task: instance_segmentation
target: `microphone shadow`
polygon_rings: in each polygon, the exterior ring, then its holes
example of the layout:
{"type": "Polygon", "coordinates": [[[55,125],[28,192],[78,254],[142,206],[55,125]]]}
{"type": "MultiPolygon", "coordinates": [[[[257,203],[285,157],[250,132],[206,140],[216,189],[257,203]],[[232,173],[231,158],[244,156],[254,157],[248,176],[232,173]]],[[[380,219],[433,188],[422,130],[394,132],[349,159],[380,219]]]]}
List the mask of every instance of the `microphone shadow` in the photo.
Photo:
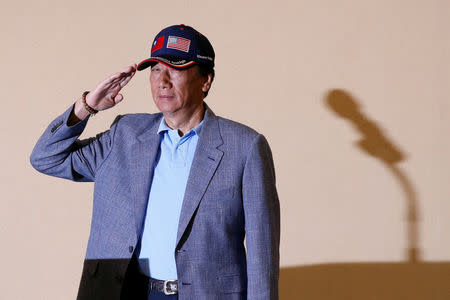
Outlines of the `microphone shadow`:
{"type": "Polygon", "coordinates": [[[338,116],[350,122],[362,137],[355,145],[364,153],[376,159],[385,166],[403,190],[407,209],[406,219],[408,227],[407,231],[408,247],[405,252],[406,256],[405,262],[394,263],[390,262],[370,263],[334,263],[281,268],[279,288],[281,300],[296,299],[319,300],[331,299],[336,300],[366,299],[395,300],[450,300],[450,262],[422,262],[419,246],[418,213],[418,200],[412,183],[408,176],[397,164],[405,159],[405,155],[383,132],[374,121],[370,120],[361,110],[358,103],[350,93],[339,89],[329,90],[324,100],[327,107],[338,116]]]}

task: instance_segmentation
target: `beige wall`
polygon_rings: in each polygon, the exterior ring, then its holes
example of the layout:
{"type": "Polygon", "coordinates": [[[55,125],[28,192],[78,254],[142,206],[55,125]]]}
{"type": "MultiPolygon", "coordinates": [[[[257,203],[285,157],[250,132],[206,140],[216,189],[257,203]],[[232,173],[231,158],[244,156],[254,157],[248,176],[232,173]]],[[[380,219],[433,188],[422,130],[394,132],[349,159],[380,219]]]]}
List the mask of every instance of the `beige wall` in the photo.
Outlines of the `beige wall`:
{"type": "MultiPolygon", "coordinates": [[[[0,299],[73,299],[77,290],[90,224],[92,184],[78,184],[37,174],[29,165],[28,158],[35,142],[48,123],[71,104],[84,90],[91,89],[106,76],[146,57],[153,37],[164,26],[180,23],[192,25],[209,37],[216,50],[217,76],[207,101],[216,113],[250,125],[267,136],[274,154],[282,213],[281,261],[282,268],[282,299],[403,299],[449,299],[450,265],[450,106],[448,96],[450,92],[450,2],[446,0],[376,0],[267,1],[82,1],[4,1],[0,4],[1,46],[0,50],[1,74],[1,173],[0,230],[2,243],[1,252],[0,299]],[[299,287],[294,296],[290,292],[293,286],[299,287]]],[[[116,114],[155,111],[148,88],[147,71],[138,74],[125,90],[125,101],[113,110],[99,114],[90,121],[85,137],[107,128],[116,114]]]]}

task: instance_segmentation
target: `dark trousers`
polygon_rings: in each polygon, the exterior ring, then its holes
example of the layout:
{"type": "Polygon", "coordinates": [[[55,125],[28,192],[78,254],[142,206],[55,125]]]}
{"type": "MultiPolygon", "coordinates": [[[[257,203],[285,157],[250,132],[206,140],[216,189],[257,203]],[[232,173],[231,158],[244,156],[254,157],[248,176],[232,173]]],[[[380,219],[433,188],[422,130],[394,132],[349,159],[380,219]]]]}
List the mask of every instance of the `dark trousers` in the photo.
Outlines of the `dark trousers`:
{"type": "Polygon", "coordinates": [[[150,283],[149,282],[150,278],[140,273],[137,260],[134,255],[128,267],[124,282],[124,285],[122,291],[121,299],[126,300],[135,300],[139,299],[146,300],[178,300],[178,294],[172,295],[166,295],[162,292],[149,290],[150,283]]]}
{"type": "Polygon", "coordinates": [[[150,291],[148,296],[148,300],[176,300],[178,299],[178,295],[177,294],[173,295],[165,295],[164,293],[156,291],[150,291]]]}

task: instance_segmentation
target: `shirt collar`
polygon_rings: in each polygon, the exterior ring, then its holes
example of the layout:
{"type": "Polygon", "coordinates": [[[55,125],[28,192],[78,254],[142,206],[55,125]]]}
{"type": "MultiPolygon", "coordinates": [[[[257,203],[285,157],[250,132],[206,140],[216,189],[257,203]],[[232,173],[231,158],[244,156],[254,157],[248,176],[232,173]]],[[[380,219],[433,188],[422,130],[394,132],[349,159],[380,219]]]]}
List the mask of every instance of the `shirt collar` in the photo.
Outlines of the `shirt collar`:
{"type": "MultiPolygon", "coordinates": [[[[166,123],[165,120],[164,116],[161,120],[157,133],[159,134],[159,133],[172,130],[166,123]]],[[[191,131],[195,132],[195,134],[199,135],[201,131],[201,129],[203,125],[203,119],[198,125],[185,134],[186,135],[188,135],[191,131]]]]}

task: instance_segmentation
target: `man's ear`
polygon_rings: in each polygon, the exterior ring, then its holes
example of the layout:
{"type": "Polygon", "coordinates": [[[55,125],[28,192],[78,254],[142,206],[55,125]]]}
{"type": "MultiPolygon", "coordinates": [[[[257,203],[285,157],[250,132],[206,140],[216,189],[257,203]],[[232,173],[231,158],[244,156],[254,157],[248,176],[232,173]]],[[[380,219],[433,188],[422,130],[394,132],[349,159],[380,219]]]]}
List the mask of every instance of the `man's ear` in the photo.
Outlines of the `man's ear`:
{"type": "Polygon", "coordinates": [[[212,75],[211,73],[206,76],[206,79],[202,87],[202,91],[204,92],[208,92],[211,87],[212,81],[212,75]]]}

